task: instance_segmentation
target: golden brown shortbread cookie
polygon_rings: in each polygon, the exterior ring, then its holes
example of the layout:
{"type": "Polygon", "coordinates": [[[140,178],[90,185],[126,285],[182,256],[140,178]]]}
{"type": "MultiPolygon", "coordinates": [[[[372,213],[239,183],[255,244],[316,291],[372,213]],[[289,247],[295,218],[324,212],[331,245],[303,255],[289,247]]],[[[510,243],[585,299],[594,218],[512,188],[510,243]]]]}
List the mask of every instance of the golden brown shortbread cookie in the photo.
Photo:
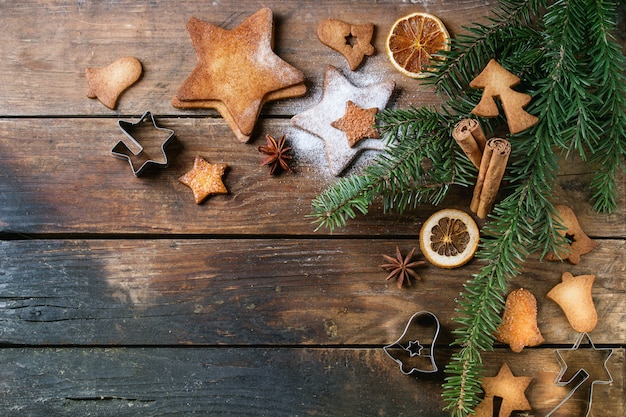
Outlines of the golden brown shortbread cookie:
{"type": "Polygon", "coordinates": [[[85,71],[88,87],[87,97],[92,98],[97,98],[103,104],[110,109],[115,109],[119,95],[138,80],[142,73],[142,63],[136,58],[131,56],[127,56],[119,59],[107,66],[102,68],[86,68],[85,71]]]}
{"type": "Polygon", "coordinates": [[[247,142],[250,138],[264,102],[305,95],[304,74],[283,60],[273,52],[273,17],[270,8],[263,8],[232,30],[227,30],[193,17],[189,21],[187,25],[198,59],[197,65],[179,89],[172,101],[173,106],[179,108],[214,108],[220,112],[237,138],[242,142],[247,142]]]}
{"type": "Polygon", "coordinates": [[[586,275],[574,276],[568,272],[562,273],[562,282],[553,287],[547,294],[547,298],[555,302],[560,306],[573,329],[580,333],[589,333],[596,327],[598,320],[597,312],[592,297],[592,287],[595,279],[595,275],[586,275]]]}
{"type": "Polygon", "coordinates": [[[225,194],[229,193],[222,181],[222,177],[227,167],[227,164],[211,164],[199,155],[195,157],[193,169],[189,171],[179,178],[179,181],[189,187],[193,192],[196,204],[199,204],[210,195],[217,194],[225,194]]]}
{"type": "Polygon", "coordinates": [[[540,344],[544,341],[537,324],[537,303],[536,299],[532,293],[524,288],[520,288],[511,292],[507,298],[501,324],[497,330],[496,335],[496,339],[501,342],[509,344],[512,351],[518,353],[522,351],[525,346],[535,346],[540,344]]]}
{"type": "Polygon", "coordinates": [[[352,24],[336,19],[325,19],[318,24],[317,29],[317,35],[319,40],[325,45],[338,52],[344,56],[348,62],[349,66],[352,71],[356,70],[361,63],[365,56],[370,56],[374,54],[375,48],[371,43],[374,31],[374,27],[373,23],[357,24],[352,24]]]}

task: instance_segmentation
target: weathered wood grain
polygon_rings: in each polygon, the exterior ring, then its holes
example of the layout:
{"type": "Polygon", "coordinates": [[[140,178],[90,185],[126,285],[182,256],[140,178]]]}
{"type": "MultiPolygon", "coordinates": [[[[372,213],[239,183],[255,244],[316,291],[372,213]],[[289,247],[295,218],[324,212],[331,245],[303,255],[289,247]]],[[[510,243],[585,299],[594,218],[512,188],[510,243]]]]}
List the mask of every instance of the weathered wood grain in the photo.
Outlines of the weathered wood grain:
{"type": "MultiPolygon", "coordinates": [[[[395,341],[414,312],[424,310],[435,312],[442,324],[441,343],[451,343],[456,297],[463,285],[481,267],[478,261],[457,270],[444,270],[431,266],[417,270],[423,279],[400,291],[379,266],[383,261],[381,254],[393,254],[397,243],[405,254],[418,242],[392,239],[223,239],[44,240],[2,241],[0,305],[0,344],[101,345],[383,345],[395,341]]],[[[592,291],[600,322],[591,335],[597,343],[623,344],[626,340],[626,302],[624,282],[626,243],[616,240],[599,240],[597,249],[584,257],[579,265],[531,260],[521,275],[512,281],[511,289],[524,286],[538,298],[540,327],[547,344],[568,343],[576,337],[559,307],[544,295],[561,280],[562,271],[568,271],[576,275],[591,273],[598,275],[592,291]]]]}
{"type": "MultiPolygon", "coordinates": [[[[151,415],[271,416],[393,416],[416,415],[430,417],[448,416],[450,412],[442,411],[441,388],[443,372],[417,378],[404,375],[381,349],[337,349],[247,348],[243,349],[111,348],[39,348],[35,349],[0,349],[0,360],[3,364],[0,397],[0,406],[5,416],[151,415]]],[[[559,403],[569,389],[555,386],[553,382],[559,371],[559,366],[549,348],[523,352],[521,360],[509,352],[497,351],[486,355],[486,375],[495,375],[502,363],[508,363],[515,376],[533,376],[532,380],[525,393],[533,410],[518,415],[542,417],[559,403]]],[[[614,378],[612,385],[595,385],[593,400],[593,416],[621,417],[624,413],[623,382],[624,348],[616,349],[607,365],[614,378]]],[[[558,415],[583,415],[587,404],[580,402],[568,402],[558,415]]],[[[438,353],[437,359],[443,363],[450,352],[444,350],[438,353]]]]}
{"type": "MultiPolygon", "coordinates": [[[[0,1],[0,347],[0,414],[10,416],[142,415],[335,416],[405,415],[446,416],[441,398],[443,372],[417,379],[403,375],[381,348],[399,337],[409,317],[418,310],[434,311],[443,324],[435,355],[441,369],[450,358],[455,300],[467,280],[482,267],[477,260],[460,269],[448,271],[429,266],[419,270],[422,279],[399,291],[379,266],[383,253],[392,255],[397,243],[405,253],[417,244],[418,227],[437,208],[421,206],[402,214],[384,214],[379,204],[331,236],[324,230],[316,232],[308,217],[311,200],[336,179],[328,173],[321,141],[291,127],[288,118],[320,101],[324,66],[334,64],[355,84],[364,85],[390,79],[398,86],[389,106],[434,105],[440,101],[430,86],[397,73],[388,62],[383,48],[388,30],[397,17],[421,9],[440,16],[453,34],[472,21],[485,20],[496,1],[301,1],[251,2],[29,0],[17,2],[0,1]],[[266,104],[250,144],[240,144],[214,110],[176,110],[169,101],[197,62],[185,24],[192,15],[230,30],[265,4],[275,12],[275,52],[305,73],[309,90],[305,97],[266,104]],[[174,129],[177,137],[169,148],[170,166],[135,179],[127,163],[110,157],[110,149],[123,137],[116,122],[138,117],[150,109],[163,126],[174,129]],[[321,44],[314,33],[318,21],[332,17],[355,23],[374,22],[376,54],[351,73],[343,57],[321,44]],[[85,68],[103,66],[124,55],[134,55],[144,63],[143,78],[123,94],[114,112],[86,96],[85,68]],[[230,195],[210,197],[203,205],[195,205],[190,190],[177,181],[197,155],[230,165],[224,179],[230,195]],[[295,175],[269,176],[257,150],[265,133],[286,134],[295,152],[295,175]]],[[[608,364],[614,383],[594,387],[594,416],[623,416],[625,412],[624,382],[626,241],[626,175],[618,177],[619,211],[609,215],[593,213],[589,204],[589,183],[596,168],[573,157],[563,162],[553,200],[573,207],[584,229],[599,245],[577,265],[529,260],[510,288],[526,287],[538,297],[539,323],[546,344],[515,354],[502,344],[483,356],[487,375],[495,375],[503,361],[517,374],[535,377],[526,393],[534,409],[525,416],[544,416],[569,390],[552,384],[559,368],[552,349],[570,347],[577,337],[558,306],[544,297],[565,272],[598,275],[592,291],[600,322],[591,335],[596,345],[616,348],[608,364]]],[[[472,189],[455,189],[442,206],[467,209],[472,189]]],[[[570,402],[560,415],[583,415],[585,401],[570,402]]],[[[373,157],[369,153],[350,172],[356,172],[373,157]]]]}
{"type": "Polygon", "coordinates": [[[367,84],[384,79],[393,79],[398,85],[397,105],[428,104],[439,101],[432,89],[395,71],[387,59],[384,47],[388,30],[396,19],[413,11],[427,10],[441,17],[453,33],[469,22],[483,19],[495,1],[444,1],[419,5],[408,2],[390,1],[364,3],[356,1],[283,1],[264,4],[234,2],[158,1],[147,2],[123,1],[30,1],[4,2],[0,5],[1,18],[0,37],[3,41],[0,74],[0,115],[78,115],[115,114],[97,101],[86,98],[87,87],[84,73],[85,67],[102,67],[122,56],[131,55],[137,57],[144,65],[144,74],[141,80],[121,96],[117,110],[121,114],[140,113],[149,108],[160,114],[216,114],[207,110],[180,111],[171,106],[170,101],[196,63],[196,57],[185,24],[190,17],[194,16],[228,29],[233,29],[261,7],[270,6],[275,16],[275,51],[285,60],[305,73],[310,91],[305,99],[285,100],[264,107],[266,114],[292,114],[309,107],[320,99],[324,65],[331,64],[350,72],[345,58],[319,42],[315,29],[320,20],[331,17],[355,23],[372,22],[376,24],[374,44],[377,52],[352,74],[355,82],[367,84]]]}
{"type": "MultiPolygon", "coordinates": [[[[168,169],[155,169],[138,178],[134,177],[127,161],[112,158],[109,150],[124,137],[115,118],[0,119],[0,231],[19,233],[149,234],[160,233],[192,234],[301,235],[313,234],[315,227],[310,220],[311,202],[323,189],[338,180],[329,173],[322,141],[291,126],[287,119],[263,119],[259,125],[257,140],[245,145],[236,141],[222,119],[162,118],[157,117],[158,124],[175,130],[176,139],[167,149],[170,160],[168,169]],[[209,197],[203,205],[195,205],[191,191],[177,180],[190,169],[197,153],[214,163],[226,163],[230,166],[223,179],[231,194],[209,197]],[[256,148],[265,141],[259,137],[265,133],[276,135],[286,134],[295,154],[295,175],[269,176],[266,167],[260,166],[261,156],[256,148]]],[[[594,167],[573,158],[563,162],[563,174],[555,188],[555,201],[573,206],[584,230],[591,236],[623,238],[626,234],[626,174],[618,177],[620,209],[611,214],[599,214],[591,211],[589,185],[594,167]]],[[[359,216],[336,234],[341,235],[381,236],[388,235],[411,237],[416,236],[422,223],[436,208],[425,204],[402,214],[384,214],[380,203],[375,203],[367,217],[359,216]]],[[[443,207],[456,207],[468,210],[472,189],[459,187],[452,190],[443,207]]],[[[356,164],[353,172],[370,162],[371,154],[365,154],[356,164]]],[[[138,120],[138,116],[122,120],[138,120]]],[[[316,234],[328,233],[323,229],[316,234]]]]}

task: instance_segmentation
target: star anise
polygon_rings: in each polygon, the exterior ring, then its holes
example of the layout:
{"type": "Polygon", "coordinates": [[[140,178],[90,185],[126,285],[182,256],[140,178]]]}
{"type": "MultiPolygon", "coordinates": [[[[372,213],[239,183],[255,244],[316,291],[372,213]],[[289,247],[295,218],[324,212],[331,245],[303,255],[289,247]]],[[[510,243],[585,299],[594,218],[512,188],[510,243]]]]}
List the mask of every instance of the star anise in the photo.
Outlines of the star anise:
{"type": "Polygon", "coordinates": [[[403,257],[399,248],[396,244],[396,258],[386,255],[382,255],[383,257],[388,263],[379,266],[391,273],[386,277],[386,281],[397,276],[397,286],[400,290],[406,279],[407,286],[411,286],[410,277],[416,279],[420,279],[419,275],[412,269],[416,267],[426,265],[426,261],[419,261],[411,262],[417,248],[413,248],[406,257],[403,257]]]}
{"type": "Polygon", "coordinates": [[[258,147],[258,151],[265,155],[261,161],[261,165],[269,165],[269,174],[272,175],[277,172],[280,172],[281,169],[292,173],[294,172],[289,165],[288,160],[292,159],[292,156],[288,154],[293,148],[286,146],[285,135],[284,135],[277,140],[270,135],[266,133],[266,145],[262,145],[258,147]]]}

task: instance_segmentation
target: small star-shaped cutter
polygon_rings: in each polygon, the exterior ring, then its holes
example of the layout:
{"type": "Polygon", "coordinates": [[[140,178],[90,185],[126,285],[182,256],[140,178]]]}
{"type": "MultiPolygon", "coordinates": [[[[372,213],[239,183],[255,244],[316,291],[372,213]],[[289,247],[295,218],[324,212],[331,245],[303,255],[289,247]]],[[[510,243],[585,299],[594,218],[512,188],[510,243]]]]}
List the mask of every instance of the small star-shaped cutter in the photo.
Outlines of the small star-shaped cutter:
{"type": "Polygon", "coordinates": [[[150,111],[146,111],[138,122],[134,123],[121,120],[117,122],[122,131],[139,150],[138,152],[132,151],[122,139],[111,149],[111,153],[114,157],[127,160],[131,167],[133,173],[137,178],[147,167],[152,165],[164,167],[168,167],[168,159],[165,148],[171,141],[174,137],[174,131],[169,129],[158,126],[153,115],[150,111]],[[166,137],[160,146],[162,160],[155,159],[150,155],[144,158],[141,158],[144,148],[131,133],[134,128],[149,121],[155,130],[167,133],[166,137]]]}
{"type": "Polygon", "coordinates": [[[606,365],[613,352],[613,348],[596,348],[588,333],[579,333],[578,337],[572,348],[568,349],[556,349],[554,353],[560,367],[560,371],[555,379],[554,384],[558,386],[567,386],[581,376],[582,378],[570,391],[562,401],[552,410],[545,417],[552,416],[558,409],[568,401],[581,386],[591,377],[591,373],[582,367],[575,372],[567,380],[562,380],[569,368],[569,367],[563,355],[579,350],[583,338],[587,338],[590,346],[594,351],[605,351],[605,357],[602,364],[607,379],[596,379],[592,381],[589,390],[589,397],[587,403],[587,409],[584,417],[589,417],[592,406],[594,384],[610,384],[614,381],[606,365]]]}
{"type": "Polygon", "coordinates": [[[428,374],[437,372],[438,368],[435,361],[434,352],[435,343],[440,330],[440,323],[436,315],[428,311],[419,311],[410,318],[403,333],[397,341],[384,347],[385,353],[400,366],[401,372],[406,375],[410,375],[414,373],[423,373],[428,374]],[[422,334],[428,332],[432,334],[422,334]]]}

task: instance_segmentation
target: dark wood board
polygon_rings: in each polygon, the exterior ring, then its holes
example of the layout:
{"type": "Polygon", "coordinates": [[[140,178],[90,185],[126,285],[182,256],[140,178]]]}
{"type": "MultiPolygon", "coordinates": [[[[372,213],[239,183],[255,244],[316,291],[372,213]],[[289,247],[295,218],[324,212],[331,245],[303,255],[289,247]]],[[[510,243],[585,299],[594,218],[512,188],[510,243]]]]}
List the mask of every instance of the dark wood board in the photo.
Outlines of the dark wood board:
{"type": "MultiPolygon", "coordinates": [[[[447,416],[441,397],[444,366],[451,357],[456,300],[464,285],[483,266],[477,259],[460,269],[419,268],[420,280],[400,290],[379,265],[399,246],[404,254],[417,245],[420,225],[438,208],[424,205],[400,213],[384,213],[380,202],[332,234],[310,223],[311,201],[338,178],[329,174],[322,141],[290,125],[291,117],[321,101],[325,65],[335,65],[354,85],[363,86],[389,79],[397,83],[389,107],[436,106],[442,102],[430,84],[405,77],[393,69],[385,54],[386,33],[397,18],[417,10],[439,15],[453,35],[473,21],[486,22],[497,0],[379,1],[284,0],[259,3],[230,1],[30,0],[0,2],[0,321],[0,415],[5,416],[231,416],[447,416]],[[197,61],[185,24],[192,15],[231,30],[264,5],[273,9],[276,54],[306,74],[307,95],[265,104],[249,144],[240,144],[215,110],[176,110],[170,101],[197,61]],[[175,130],[176,138],[168,148],[169,166],[134,178],[128,163],[111,157],[111,148],[123,137],[118,120],[135,121],[148,109],[162,126],[175,130]],[[435,347],[439,373],[407,377],[381,348],[399,338],[410,316],[421,309],[436,313],[443,326],[435,347]],[[374,22],[376,54],[351,73],[344,58],[317,40],[316,25],[328,17],[355,23],[374,22]],[[144,66],[139,82],[123,93],[114,111],[87,97],[86,67],[101,67],[126,54],[138,57],[144,66]],[[178,181],[197,155],[230,165],[223,179],[230,194],[212,197],[196,206],[191,191],[178,181]],[[265,134],[284,135],[295,150],[293,175],[269,176],[257,149],[265,134]]],[[[597,275],[592,294],[600,322],[590,335],[598,348],[615,349],[607,365],[614,382],[594,387],[593,416],[625,415],[626,277],[626,173],[617,176],[619,210],[607,215],[591,210],[589,184],[597,167],[571,155],[562,158],[553,200],[573,207],[581,225],[598,246],[578,264],[540,261],[534,253],[509,288],[527,287],[538,299],[538,322],[546,343],[516,354],[502,344],[484,355],[487,376],[495,375],[503,362],[518,376],[528,375],[534,378],[526,393],[533,409],[512,416],[545,416],[570,389],[553,385],[559,369],[553,350],[570,348],[577,338],[559,307],[544,296],[566,272],[597,275]]],[[[472,188],[453,188],[442,206],[468,210],[472,188]]],[[[576,398],[558,416],[583,416],[586,398],[576,398]]],[[[372,161],[374,153],[365,153],[346,173],[356,173],[372,161]]],[[[625,44],[623,16],[617,38],[625,44]]]]}
{"type": "MultiPolygon", "coordinates": [[[[270,5],[275,17],[275,51],[285,60],[306,74],[309,91],[305,99],[279,101],[265,107],[264,113],[276,115],[295,114],[320,100],[324,66],[330,64],[348,70],[345,58],[319,42],[316,35],[316,25],[323,19],[334,18],[356,23],[375,22],[376,26],[374,45],[377,51],[354,75],[361,84],[390,78],[398,83],[398,105],[435,103],[439,100],[431,87],[427,87],[396,72],[388,61],[385,52],[386,35],[396,18],[424,8],[409,2],[387,1],[364,4],[357,1],[299,1],[293,0],[243,6],[238,2],[155,1],[151,2],[121,1],[87,1],[69,2],[61,0],[41,2],[31,0],[19,2],[6,2],[1,5],[3,26],[2,33],[4,57],[0,72],[0,115],[95,115],[136,114],[148,109],[160,114],[195,115],[199,113],[216,114],[210,111],[180,111],[171,106],[170,101],[197,61],[185,24],[193,16],[231,30],[259,8],[270,5]],[[84,72],[86,67],[102,67],[127,54],[137,57],[143,64],[144,74],[139,83],[121,97],[117,111],[110,111],[95,100],[86,99],[87,88],[84,72]]],[[[480,2],[465,0],[439,2],[430,12],[438,14],[454,33],[470,21],[483,19],[489,5],[496,1],[480,2]]]]}
{"type": "MultiPolygon", "coordinates": [[[[261,155],[256,148],[265,142],[259,137],[247,144],[238,143],[222,119],[194,118],[156,118],[160,125],[174,130],[176,138],[167,148],[170,164],[166,169],[156,167],[138,178],[134,177],[129,162],[111,157],[111,150],[124,136],[118,125],[118,120],[138,121],[138,116],[134,118],[108,118],[0,119],[0,231],[23,233],[153,234],[157,233],[231,235],[312,235],[316,229],[309,217],[312,199],[339,178],[330,175],[322,141],[297,129],[284,119],[262,119],[258,127],[259,132],[277,135],[287,134],[289,143],[294,149],[294,175],[283,173],[279,176],[270,176],[266,167],[260,166],[261,155]],[[196,154],[213,163],[226,163],[230,166],[223,179],[230,195],[211,196],[201,205],[194,204],[192,192],[177,179],[191,168],[196,154]]],[[[573,207],[583,228],[590,236],[620,238],[626,235],[626,174],[618,177],[619,209],[611,214],[598,214],[591,209],[589,185],[595,167],[573,156],[562,161],[562,171],[553,201],[573,207]]],[[[345,228],[336,231],[335,235],[384,236],[416,237],[423,221],[438,208],[425,204],[403,213],[385,214],[377,200],[367,216],[359,216],[345,228]]],[[[469,210],[472,188],[454,187],[441,206],[469,210]]],[[[364,153],[355,163],[350,172],[357,172],[371,162],[372,154],[364,153]]],[[[327,234],[327,230],[320,230],[315,235],[327,234]]]]}
{"type": "MultiPolygon", "coordinates": [[[[442,323],[441,342],[450,343],[456,297],[463,285],[481,267],[478,261],[458,270],[445,270],[432,266],[419,269],[422,280],[400,291],[379,266],[383,261],[381,254],[393,254],[397,243],[405,253],[418,242],[371,239],[283,239],[175,239],[6,241],[1,243],[5,258],[0,260],[3,281],[0,319],[3,323],[1,342],[6,344],[135,345],[183,344],[196,345],[381,345],[393,342],[414,311],[429,310],[439,316],[442,323]]],[[[529,261],[523,273],[511,283],[511,288],[528,288],[538,299],[539,311],[538,320],[547,344],[568,343],[576,336],[559,307],[544,295],[561,280],[561,272],[568,271],[576,275],[592,273],[598,275],[592,293],[600,319],[592,336],[597,343],[622,344],[626,339],[626,301],[622,267],[626,247],[623,240],[600,240],[596,249],[575,266],[566,263],[529,261]]]]}
{"type": "MultiPolygon", "coordinates": [[[[248,416],[372,416],[448,416],[449,412],[441,411],[441,373],[417,376],[405,376],[382,349],[362,348],[329,349],[325,348],[200,348],[196,349],[158,348],[53,348],[16,349],[0,350],[0,359],[3,363],[0,402],[6,416],[37,416],[41,415],[72,416],[80,415],[151,416],[175,415],[248,416]]],[[[568,388],[555,386],[554,381],[560,368],[551,351],[546,349],[524,351],[519,359],[509,352],[497,351],[486,354],[486,375],[495,376],[502,363],[508,363],[515,376],[535,376],[525,393],[533,410],[515,416],[543,416],[558,404],[568,392],[568,388]]],[[[617,401],[623,389],[624,348],[614,350],[607,367],[614,377],[613,384],[594,386],[593,413],[597,416],[622,416],[624,411],[623,401],[617,401]]],[[[587,404],[579,401],[566,403],[557,415],[582,415],[587,404]]],[[[443,362],[450,352],[444,350],[436,354],[438,360],[443,362]]]]}

